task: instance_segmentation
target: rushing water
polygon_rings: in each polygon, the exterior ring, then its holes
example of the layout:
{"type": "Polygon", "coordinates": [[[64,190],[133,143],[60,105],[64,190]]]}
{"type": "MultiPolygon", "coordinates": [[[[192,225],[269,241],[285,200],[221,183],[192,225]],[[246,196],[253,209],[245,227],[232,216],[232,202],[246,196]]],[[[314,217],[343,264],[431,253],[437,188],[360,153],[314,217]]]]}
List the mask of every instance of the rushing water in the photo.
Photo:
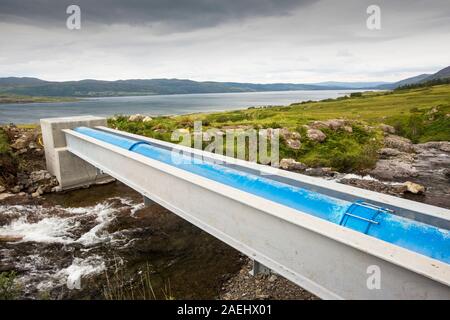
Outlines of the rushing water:
{"type": "Polygon", "coordinates": [[[42,118],[68,116],[87,115],[110,116],[116,114],[137,114],[160,115],[192,113],[240,109],[254,106],[283,105],[310,100],[320,100],[330,98],[334,98],[348,94],[355,91],[349,90],[319,90],[315,91],[293,91],[271,92],[231,93],[197,94],[160,95],[150,96],[111,97],[97,98],[89,98],[74,102],[52,103],[1,104],[0,105],[0,123],[36,123],[42,118]]]}
{"type": "Polygon", "coordinates": [[[69,193],[48,194],[40,203],[30,201],[17,205],[0,205],[0,238],[6,236],[21,237],[20,241],[0,242],[0,267],[2,271],[14,270],[18,275],[16,280],[20,290],[18,298],[95,299],[105,298],[103,291],[106,285],[105,273],[112,275],[118,264],[124,281],[131,281],[148,269],[156,298],[165,299],[164,289],[176,298],[201,299],[217,297],[222,282],[240,269],[242,261],[238,252],[156,204],[145,208],[142,203],[142,196],[120,183],[115,183],[73,191],[69,193]]]}

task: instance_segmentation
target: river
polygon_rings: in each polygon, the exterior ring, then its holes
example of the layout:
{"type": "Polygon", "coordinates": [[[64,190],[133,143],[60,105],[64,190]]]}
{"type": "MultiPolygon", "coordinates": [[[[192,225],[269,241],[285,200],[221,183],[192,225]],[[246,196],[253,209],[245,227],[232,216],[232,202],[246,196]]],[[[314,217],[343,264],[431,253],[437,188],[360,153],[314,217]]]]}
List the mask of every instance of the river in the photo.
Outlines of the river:
{"type": "Polygon", "coordinates": [[[0,124],[13,123],[19,124],[28,123],[38,123],[40,118],[84,115],[111,116],[117,114],[127,114],[168,115],[241,109],[254,106],[282,105],[311,100],[316,101],[329,98],[336,98],[359,90],[317,90],[307,91],[298,91],[257,92],[237,93],[188,94],[142,96],[87,98],[75,102],[45,103],[0,104],[0,124]]]}

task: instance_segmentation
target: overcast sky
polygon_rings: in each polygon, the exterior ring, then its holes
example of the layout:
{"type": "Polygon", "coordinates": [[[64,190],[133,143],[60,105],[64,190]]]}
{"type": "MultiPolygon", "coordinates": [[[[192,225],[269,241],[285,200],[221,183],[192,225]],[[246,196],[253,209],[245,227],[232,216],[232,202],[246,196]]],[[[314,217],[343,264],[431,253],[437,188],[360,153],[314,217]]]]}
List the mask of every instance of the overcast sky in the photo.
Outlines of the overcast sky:
{"type": "Polygon", "coordinates": [[[268,83],[273,82],[309,83],[323,81],[393,81],[423,73],[431,73],[450,65],[450,0],[444,0],[238,0],[108,0],[29,0],[0,0],[0,76],[31,76],[49,80],[75,80],[89,78],[110,80],[136,78],[186,78],[196,80],[231,81],[268,83]],[[66,7],[75,3],[81,7],[81,30],[69,30],[66,26],[66,7]],[[370,30],[366,27],[367,7],[376,3],[381,9],[381,30],[370,30]]]}

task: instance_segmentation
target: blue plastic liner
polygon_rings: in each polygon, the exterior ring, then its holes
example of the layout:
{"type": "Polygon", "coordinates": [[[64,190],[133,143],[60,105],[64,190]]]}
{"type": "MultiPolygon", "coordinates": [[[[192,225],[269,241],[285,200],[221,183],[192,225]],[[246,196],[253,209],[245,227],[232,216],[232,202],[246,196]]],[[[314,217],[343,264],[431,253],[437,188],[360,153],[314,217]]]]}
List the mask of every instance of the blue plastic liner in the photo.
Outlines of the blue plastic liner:
{"type": "Polygon", "coordinates": [[[388,210],[358,201],[353,203],[332,197],[316,192],[277,181],[255,174],[239,170],[184,154],[149,143],[98,130],[85,127],[77,127],[75,131],[91,137],[162,162],[198,175],[235,188],[289,207],[360,232],[444,262],[450,264],[450,231],[392,214],[388,210]]]}

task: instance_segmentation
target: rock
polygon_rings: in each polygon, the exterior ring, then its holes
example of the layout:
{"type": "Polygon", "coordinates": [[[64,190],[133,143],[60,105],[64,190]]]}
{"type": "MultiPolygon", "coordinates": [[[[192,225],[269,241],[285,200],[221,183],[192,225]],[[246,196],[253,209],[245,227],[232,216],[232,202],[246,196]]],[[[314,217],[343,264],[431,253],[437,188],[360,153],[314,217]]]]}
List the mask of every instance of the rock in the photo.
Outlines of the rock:
{"type": "Polygon", "coordinates": [[[22,189],[23,187],[21,185],[18,185],[14,186],[12,189],[11,187],[11,192],[15,193],[19,193],[22,189]]]}
{"type": "Polygon", "coordinates": [[[325,122],[327,123],[329,128],[335,131],[340,129],[344,127],[345,125],[345,121],[340,119],[332,119],[325,122]]]}
{"type": "Polygon", "coordinates": [[[384,146],[390,148],[397,149],[404,152],[413,152],[414,150],[412,142],[409,139],[394,135],[387,135],[384,140],[384,146]]]}
{"type": "Polygon", "coordinates": [[[319,142],[323,142],[326,138],[326,136],[321,130],[317,129],[308,129],[307,132],[307,136],[310,140],[319,142]]]}
{"type": "Polygon", "coordinates": [[[408,181],[403,184],[406,186],[408,192],[415,194],[423,194],[425,191],[425,187],[419,184],[414,183],[409,181],[408,181]]]}
{"type": "Polygon", "coordinates": [[[10,235],[0,235],[0,242],[15,242],[19,241],[23,239],[23,236],[17,235],[18,236],[10,235]]]}
{"type": "Polygon", "coordinates": [[[272,274],[268,279],[269,282],[275,282],[276,281],[278,277],[276,275],[272,274]]]}
{"type": "Polygon", "coordinates": [[[345,131],[349,133],[352,133],[353,132],[353,128],[350,126],[345,126],[343,127],[344,131],[345,131]]]}
{"type": "Polygon", "coordinates": [[[280,136],[286,140],[291,139],[297,139],[297,140],[301,138],[301,134],[296,131],[290,131],[290,130],[286,128],[283,128],[279,130],[280,136]]]}
{"type": "Polygon", "coordinates": [[[293,159],[289,158],[285,158],[280,161],[280,167],[285,170],[289,170],[302,171],[306,169],[307,167],[306,165],[300,162],[298,162],[293,159]]]}
{"type": "Polygon", "coordinates": [[[315,121],[311,124],[310,125],[311,128],[316,129],[322,129],[326,128],[336,131],[340,129],[344,129],[344,128],[346,125],[346,121],[341,119],[329,119],[331,120],[323,121],[315,121]]]}
{"type": "Polygon", "coordinates": [[[392,126],[385,124],[381,124],[380,127],[383,132],[390,134],[395,134],[395,128],[392,126]]]}
{"type": "Polygon", "coordinates": [[[5,190],[6,192],[6,188],[2,185],[0,185],[0,194],[4,192],[5,190]]]}
{"type": "Polygon", "coordinates": [[[4,200],[10,197],[14,196],[14,194],[10,193],[0,193],[0,201],[4,200]]]}
{"type": "Polygon", "coordinates": [[[343,179],[339,181],[341,183],[354,186],[360,188],[377,192],[394,195],[400,195],[407,191],[407,187],[402,184],[386,184],[380,181],[376,180],[359,179],[355,178],[351,178],[349,179],[343,179]]]}
{"type": "Polygon", "coordinates": [[[441,151],[450,153],[450,142],[448,141],[432,141],[424,143],[415,145],[414,144],[414,148],[416,152],[429,152],[431,148],[432,149],[435,149],[441,151]]]}
{"type": "MultiPolygon", "coordinates": [[[[280,136],[284,139],[288,147],[298,150],[301,146],[300,137],[301,139],[301,134],[295,131],[290,131],[290,130],[286,128],[281,128],[283,129],[279,129],[280,136]]],[[[271,130],[266,133],[271,136],[273,136],[273,134],[272,130],[271,130]]]]}
{"type": "Polygon", "coordinates": [[[180,129],[176,129],[177,132],[181,134],[188,134],[190,133],[189,129],[186,129],[182,128],[180,129]]]}
{"type": "Polygon", "coordinates": [[[393,157],[395,157],[401,154],[402,152],[397,149],[389,148],[383,148],[379,150],[378,153],[379,154],[381,158],[385,159],[393,157]]]}
{"type": "Polygon", "coordinates": [[[301,142],[299,140],[289,139],[287,140],[286,141],[287,146],[291,148],[296,150],[300,149],[301,145],[301,142]]]}
{"type": "Polygon", "coordinates": [[[30,174],[29,177],[32,183],[36,183],[44,181],[46,181],[52,178],[52,175],[46,170],[38,170],[40,171],[35,171],[30,174]]]}
{"type": "Polygon", "coordinates": [[[153,118],[149,116],[146,116],[145,119],[144,117],[142,121],[145,122],[149,122],[153,120],[153,118]]]}
{"type": "Polygon", "coordinates": [[[131,121],[142,121],[145,117],[145,116],[140,114],[137,114],[129,116],[128,120],[131,121]]]}
{"type": "Polygon", "coordinates": [[[417,169],[413,166],[412,162],[408,161],[404,161],[403,159],[393,158],[395,159],[380,159],[376,164],[375,168],[368,173],[371,175],[377,177],[383,180],[388,180],[401,179],[405,178],[414,177],[418,175],[417,169]]]}
{"type": "Polygon", "coordinates": [[[307,175],[314,176],[322,177],[323,176],[333,176],[337,174],[337,172],[332,170],[332,168],[328,167],[319,167],[315,168],[309,168],[305,170],[305,172],[307,175]]]}
{"type": "Polygon", "coordinates": [[[19,138],[12,144],[11,145],[12,148],[17,150],[24,149],[26,150],[27,144],[28,146],[28,141],[25,139],[19,138]]]}
{"type": "Polygon", "coordinates": [[[31,131],[27,131],[27,132],[22,133],[22,135],[11,144],[11,147],[16,150],[26,149],[28,146],[30,142],[35,140],[36,133],[31,131]]]}

